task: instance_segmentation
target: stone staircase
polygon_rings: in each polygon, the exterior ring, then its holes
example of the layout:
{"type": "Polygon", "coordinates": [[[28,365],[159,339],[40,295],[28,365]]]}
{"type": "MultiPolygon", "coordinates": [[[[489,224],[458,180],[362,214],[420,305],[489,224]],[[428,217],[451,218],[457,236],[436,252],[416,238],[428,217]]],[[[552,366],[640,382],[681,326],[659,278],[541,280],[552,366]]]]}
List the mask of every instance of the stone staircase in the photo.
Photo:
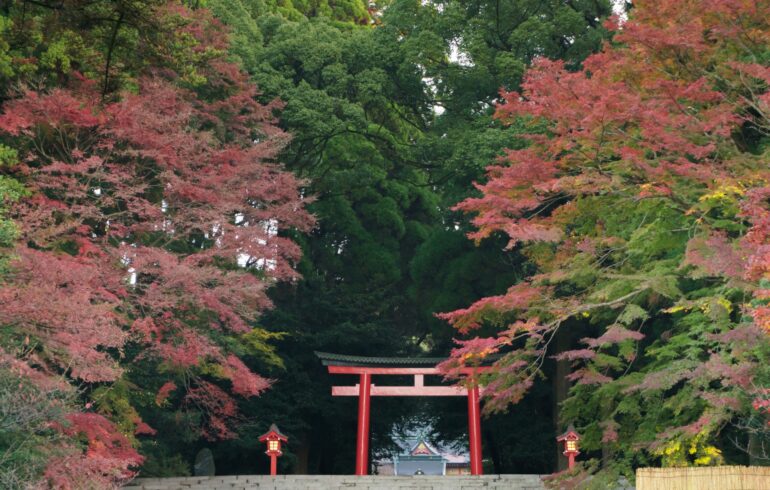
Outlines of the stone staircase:
{"type": "Polygon", "coordinates": [[[229,476],[137,479],[129,484],[124,490],[306,490],[466,490],[545,490],[539,475],[495,475],[473,476],[350,476],[324,475],[280,475],[276,477],[260,475],[229,476]]]}

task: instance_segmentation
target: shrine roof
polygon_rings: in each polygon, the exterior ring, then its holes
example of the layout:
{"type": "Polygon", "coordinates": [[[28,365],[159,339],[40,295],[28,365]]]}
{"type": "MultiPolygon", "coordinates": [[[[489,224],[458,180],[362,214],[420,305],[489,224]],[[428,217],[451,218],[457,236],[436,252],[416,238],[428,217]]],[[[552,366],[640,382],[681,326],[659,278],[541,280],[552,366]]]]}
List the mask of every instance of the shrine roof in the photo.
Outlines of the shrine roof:
{"type": "MultiPolygon", "coordinates": [[[[443,357],[391,357],[375,356],[375,357],[338,354],[315,351],[315,355],[322,361],[322,365],[327,366],[345,366],[368,367],[433,367],[449,358],[443,357]]],[[[489,365],[501,357],[498,355],[489,355],[480,363],[483,365],[489,365]]]]}
{"type": "Polygon", "coordinates": [[[375,357],[349,355],[320,352],[316,351],[315,354],[322,362],[323,366],[347,366],[370,367],[421,367],[428,366],[432,367],[448,359],[443,357],[383,357],[379,356],[375,357]]]}

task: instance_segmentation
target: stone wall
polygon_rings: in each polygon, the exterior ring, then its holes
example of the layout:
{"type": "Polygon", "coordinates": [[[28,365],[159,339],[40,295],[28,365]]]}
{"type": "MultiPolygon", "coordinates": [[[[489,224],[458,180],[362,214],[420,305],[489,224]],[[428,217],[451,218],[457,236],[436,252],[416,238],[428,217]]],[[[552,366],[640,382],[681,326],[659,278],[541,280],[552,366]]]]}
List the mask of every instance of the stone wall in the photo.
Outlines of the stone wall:
{"type": "Polygon", "coordinates": [[[502,475],[466,476],[409,476],[403,477],[379,476],[283,475],[275,477],[260,475],[231,476],[143,479],[137,479],[125,488],[129,490],[308,490],[471,490],[479,489],[490,490],[545,490],[539,475],[502,475]]]}

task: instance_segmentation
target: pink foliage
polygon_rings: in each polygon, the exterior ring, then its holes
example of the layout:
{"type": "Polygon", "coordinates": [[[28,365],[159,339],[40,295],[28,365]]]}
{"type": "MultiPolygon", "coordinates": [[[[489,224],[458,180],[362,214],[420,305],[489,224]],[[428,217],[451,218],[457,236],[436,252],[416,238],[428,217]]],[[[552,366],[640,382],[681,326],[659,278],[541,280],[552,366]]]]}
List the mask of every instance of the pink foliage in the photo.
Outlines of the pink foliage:
{"type": "Polygon", "coordinates": [[[749,363],[742,363],[730,362],[724,359],[717,354],[712,354],[708,360],[696,369],[696,374],[703,379],[709,379],[718,380],[724,386],[729,387],[733,386],[738,387],[744,390],[749,390],[752,384],[754,368],[753,364],[749,363]]]}
{"type": "Polygon", "coordinates": [[[476,337],[468,340],[461,340],[455,339],[455,342],[459,347],[452,349],[450,357],[438,365],[439,370],[445,373],[446,377],[460,377],[461,370],[467,365],[477,365],[483,361],[488,355],[496,353],[498,351],[500,344],[499,338],[493,337],[486,338],[476,337]]]}
{"type": "MultiPolygon", "coordinates": [[[[154,361],[163,364],[169,373],[183,373],[192,388],[178,397],[185,408],[203,411],[206,424],[200,429],[209,439],[233,437],[230,420],[237,416],[237,402],[222,389],[201,379],[198,367],[214,365],[230,379],[234,394],[254,397],[269,387],[269,381],[254,373],[215,339],[249,332],[255,319],[271,304],[266,292],[273,283],[298,277],[293,267],[300,256],[300,247],[280,234],[289,229],[308,231],[314,224],[300,192],[301,182],[274,161],[289,137],[277,127],[274,112],[279,103],[262,105],[247,74],[226,60],[227,32],[204,9],[191,12],[178,3],[160,9],[157,14],[178,16],[181,29],[202,48],[220,54],[200,68],[207,82],[206,99],[179,87],[177,75],[166,69],[141,76],[136,92],[117,93],[113,102],[103,100],[95,85],[77,73],[71,86],[46,92],[24,91],[19,98],[4,102],[0,122],[0,135],[13,140],[21,161],[3,170],[24,181],[31,194],[9,210],[22,229],[9,282],[0,283],[0,323],[18,329],[36,348],[13,360],[13,369],[35,382],[108,383],[120,379],[125,363],[154,361]]],[[[82,477],[98,482],[120,482],[130,477],[141,459],[111,423],[99,415],[76,412],[60,430],[66,437],[88,439],[88,447],[82,455],[74,448],[52,462],[45,474],[56,488],[81,488],[82,477]]],[[[155,401],[161,406],[178,387],[170,380],[159,391],[155,401]]],[[[155,429],[136,419],[134,433],[151,435],[155,429]]]]}
{"type": "Polygon", "coordinates": [[[595,358],[596,354],[595,350],[587,349],[581,349],[575,350],[564,351],[554,356],[553,357],[557,360],[566,360],[570,361],[579,360],[589,360],[595,358]]]}
{"type": "Polygon", "coordinates": [[[607,444],[605,443],[610,443],[617,442],[619,438],[619,435],[617,431],[620,425],[613,420],[609,420],[601,423],[603,429],[601,442],[607,444]]]}
{"type": "Polygon", "coordinates": [[[713,418],[710,414],[703,414],[699,419],[692,423],[682,427],[678,429],[680,431],[690,436],[694,436],[703,430],[703,428],[710,424],[713,418]]]}
{"type": "Polygon", "coordinates": [[[226,359],[226,373],[232,383],[232,388],[234,393],[242,396],[249,397],[258,395],[270,386],[270,381],[250,371],[240,359],[231,354],[226,359]]]}
{"type": "Polygon", "coordinates": [[[629,340],[639,341],[644,338],[644,334],[640,332],[627,329],[617,324],[610,326],[600,337],[595,339],[587,338],[581,339],[585,344],[592,348],[596,348],[608,344],[617,344],[629,340]]]}
{"type": "MultiPolygon", "coordinates": [[[[753,409],[762,414],[766,416],[770,415],[770,389],[761,389],[758,390],[752,403],[753,409]]],[[[770,420],[766,424],[770,426],[770,420]]]]}
{"type": "Polygon", "coordinates": [[[572,381],[576,381],[580,385],[587,385],[604,384],[613,381],[612,378],[596,371],[590,368],[581,368],[570,373],[566,378],[572,381]]]}
{"type": "Polygon", "coordinates": [[[177,367],[186,368],[197,366],[205,359],[217,359],[221,356],[220,349],[207,337],[193,330],[184,328],[180,326],[175,332],[166,332],[165,341],[157,343],[147,354],[153,354],[177,367]]]}
{"type": "Polygon", "coordinates": [[[640,383],[630,386],[626,390],[627,394],[637,391],[652,391],[668,389],[680,382],[684,380],[691,380],[696,374],[690,365],[683,365],[676,363],[671,366],[664,369],[646,374],[640,383]]]}
{"type": "Polygon", "coordinates": [[[40,362],[39,357],[33,353],[29,353],[25,356],[15,356],[0,347],[0,367],[9,371],[20,378],[28,381],[43,393],[47,393],[57,391],[66,393],[73,391],[73,387],[67,383],[66,379],[53,373],[47,369],[44,363],[40,362]]]}
{"type": "Polygon", "coordinates": [[[745,264],[738,250],[736,250],[724,233],[715,233],[707,237],[695,237],[688,242],[685,260],[685,264],[694,266],[703,271],[705,275],[739,278],[743,276],[745,268],[745,264]]]}
{"type": "Polygon", "coordinates": [[[521,283],[510,288],[504,295],[485,298],[475,303],[467,309],[463,309],[448,313],[437,314],[439,318],[449,321],[460,333],[465,333],[480,326],[486,314],[491,313],[510,312],[527,308],[531,303],[539,298],[543,292],[542,288],[534,287],[526,283],[521,283]]]}
{"type": "Polygon", "coordinates": [[[740,408],[741,402],[736,396],[722,395],[715,393],[710,393],[706,392],[701,394],[704,400],[708,401],[710,405],[718,409],[725,409],[737,412],[740,408]]]}
{"type": "Polygon", "coordinates": [[[135,435],[154,435],[158,432],[146,423],[140,420],[136,425],[134,432],[135,435]]]}
{"type": "Polygon", "coordinates": [[[155,401],[156,405],[161,405],[168,399],[169,395],[177,389],[176,383],[170,381],[165,382],[158,391],[156,395],[155,401]]]}
{"type": "Polygon", "coordinates": [[[76,490],[82,488],[97,486],[108,488],[117,483],[128,481],[136,474],[136,467],[142,463],[143,459],[131,445],[128,439],[118,431],[117,427],[101,415],[90,413],[74,413],[66,416],[66,425],[57,425],[57,429],[62,433],[73,438],[83,438],[87,444],[83,451],[71,445],[66,454],[51,459],[45,472],[45,477],[53,488],[69,489],[76,490]]]}
{"type": "Polygon", "coordinates": [[[90,257],[73,257],[66,254],[53,254],[21,246],[17,251],[19,259],[17,271],[24,283],[14,287],[0,286],[0,303],[4,305],[0,312],[0,322],[20,327],[31,336],[43,340],[50,351],[52,361],[59,368],[69,368],[73,377],[88,382],[114,381],[119,376],[121,371],[114,359],[104,352],[105,348],[121,348],[127,340],[127,334],[122,330],[120,320],[114,310],[121,300],[115,291],[120,288],[120,278],[106,274],[102,269],[98,259],[90,257]]]}
{"type": "Polygon", "coordinates": [[[228,439],[236,436],[227,422],[235,418],[238,412],[236,401],[220,388],[214,384],[204,381],[200,381],[198,386],[189,389],[183,404],[188,407],[194,407],[203,414],[206,420],[202,429],[203,436],[209,440],[228,439]]]}
{"type": "MultiPolygon", "coordinates": [[[[531,123],[537,133],[526,136],[530,144],[526,149],[512,150],[487,170],[486,181],[476,185],[482,195],[464,200],[455,209],[473,214],[477,230],[469,236],[478,241],[498,232],[508,236],[510,246],[528,242],[545,242],[550,245],[524,247],[541,269],[503,295],[483,298],[469,307],[439,315],[464,335],[484,325],[501,325],[513,318],[546,326],[525,331],[523,341],[496,361],[486,396],[516,401],[521,394],[513,387],[532,376],[523,365],[514,372],[504,372],[504,366],[526,361],[534,365],[545,355],[556,328],[567,319],[590,313],[581,306],[595,299],[581,294],[559,294],[558,284],[565,281],[565,269],[587,258],[596,259],[604,247],[619,250],[624,245],[612,242],[599,221],[593,230],[572,226],[580,202],[612,196],[620,201],[658,200],[679,210],[705,232],[690,240],[683,265],[691,266],[687,274],[720,277],[732,280],[770,278],[770,191],[766,171],[749,174],[757,188],[746,193],[741,215],[752,223],[749,232],[740,240],[694,217],[701,196],[728,186],[745,189],[746,163],[725,155],[721,148],[733,148],[732,131],[751,117],[753,123],[767,122],[770,108],[766,85],[770,80],[770,70],[764,66],[744,62],[718,74],[727,78],[716,85],[711,78],[715,64],[725,63],[720,48],[725,43],[741,44],[747,32],[753,32],[752,19],[765,19],[770,12],[767,2],[689,1],[646,2],[635,7],[621,29],[616,19],[614,42],[585,60],[582,70],[568,71],[562,61],[535,59],[518,92],[503,92],[495,116],[504,123],[531,123]],[[722,90],[725,83],[742,87],[737,93],[750,94],[742,101],[722,90]]],[[[642,339],[644,334],[613,324],[595,339],[583,339],[588,348],[563,352],[556,359],[595,364],[595,350],[642,339]]],[[[712,357],[696,375],[724,382],[727,386],[744,386],[747,374],[741,368],[712,357]]],[[[692,367],[681,366],[653,374],[631,390],[663,388],[694,376],[692,367]]],[[[603,372],[584,366],[570,376],[580,384],[610,383],[609,369],[603,372]]],[[[493,349],[512,345],[510,332],[503,327],[497,337],[483,340],[493,349]]],[[[760,306],[752,311],[756,323],[770,332],[770,309],[760,306]]],[[[453,366],[462,365],[466,350],[453,352],[453,366]]],[[[595,273],[617,272],[596,263],[595,273]]],[[[622,355],[632,361],[635,353],[622,355]]]]}

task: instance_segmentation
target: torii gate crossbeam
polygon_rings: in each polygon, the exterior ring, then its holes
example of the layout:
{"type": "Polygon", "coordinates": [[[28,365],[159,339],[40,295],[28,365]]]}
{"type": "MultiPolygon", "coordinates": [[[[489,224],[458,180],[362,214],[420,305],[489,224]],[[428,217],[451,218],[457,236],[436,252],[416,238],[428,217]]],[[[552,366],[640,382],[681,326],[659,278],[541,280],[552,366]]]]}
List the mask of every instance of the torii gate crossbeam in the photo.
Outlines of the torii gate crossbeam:
{"type": "MultiPolygon", "coordinates": [[[[356,444],[356,475],[368,475],[368,469],[370,412],[371,413],[371,396],[466,396],[468,403],[470,468],[472,475],[483,475],[482,464],[480,410],[480,387],[475,383],[466,388],[457,386],[426,386],[423,379],[427,375],[439,376],[443,374],[435,366],[445,359],[439,358],[378,358],[343,355],[315,352],[331,374],[359,375],[359,383],[353,386],[332,386],[332,396],[358,396],[358,422],[356,444]],[[381,375],[414,376],[414,384],[410,386],[378,386],[372,383],[372,375],[381,375]],[[409,367],[418,364],[422,367],[409,367]]],[[[489,369],[488,365],[465,369],[465,375],[471,377],[489,369]]]]}

